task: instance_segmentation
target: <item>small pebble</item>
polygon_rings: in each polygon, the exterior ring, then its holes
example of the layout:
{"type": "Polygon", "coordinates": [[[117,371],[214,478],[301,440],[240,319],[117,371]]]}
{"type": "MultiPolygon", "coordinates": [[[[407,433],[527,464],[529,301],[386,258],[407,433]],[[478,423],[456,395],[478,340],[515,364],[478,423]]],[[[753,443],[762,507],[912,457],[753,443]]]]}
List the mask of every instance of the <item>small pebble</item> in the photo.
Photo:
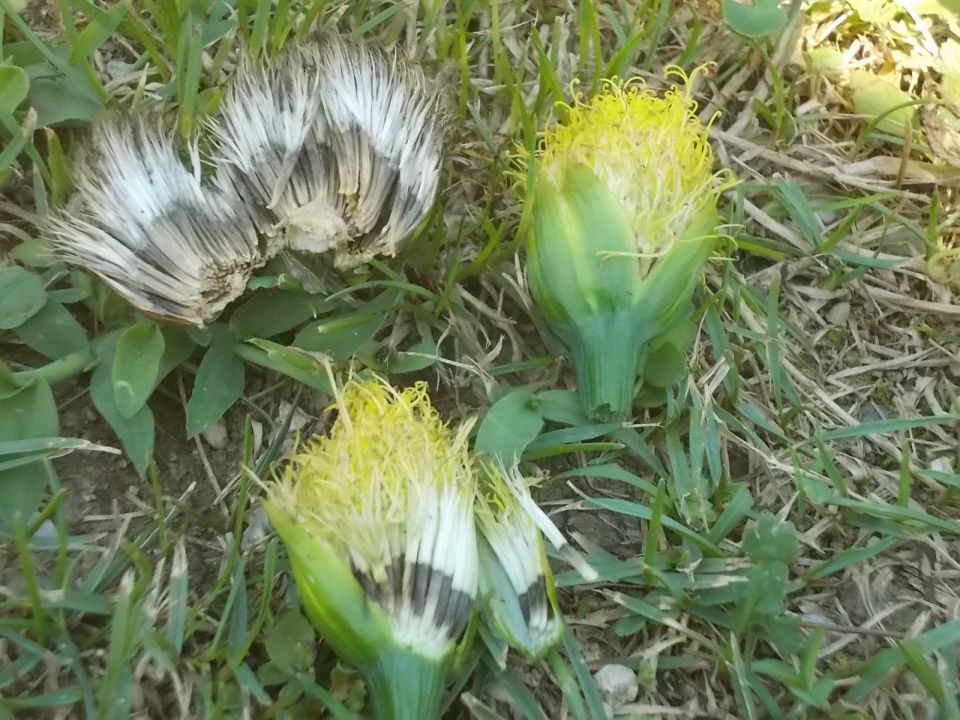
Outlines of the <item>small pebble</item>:
{"type": "Polygon", "coordinates": [[[241,549],[244,551],[254,548],[263,542],[269,533],[269,519],[263,507],[259,505],[247,514],[247,526],[244,530],[241,539],[241,549]]]}
{"type": "Polygon", "coordinates": [[[636,674],[632,669],[620,664],[608,664],[599,669],[595,674],[595,680],[598,688],[603,698],[615,712],[621,707],[635,701],[639,692],[639,686],[636,674]]]}
{"type": "Polygon", "coordinates": [[[42,523],[34,534],[34,539],[41,539],[52,540],[58,538],[58,531],[56,526],[52,520],[48,519],[42,523]]]}
{"type": "Polygon", "coordinates": [[[225,448],[229,440],[228,433],[225,422],[221,419],[201,432],[201,435],[208,445],[217,450],[225,448]]]}
{"type": "Polygon", "coordinates": [[[953,464],[950,458],[946,457],[937,457],[932,460],[930,464],[930,469],[936,472],[951,474],[954,472],[953,464]]]}
{"type": "Polygon", "coordinates": [[[850,302],[842,301],[833,305],[826,313],[826,319],[831,323],[835,325],[841,326],[846,324],[849,318],[851,311],[851,307],[850,302]]]}

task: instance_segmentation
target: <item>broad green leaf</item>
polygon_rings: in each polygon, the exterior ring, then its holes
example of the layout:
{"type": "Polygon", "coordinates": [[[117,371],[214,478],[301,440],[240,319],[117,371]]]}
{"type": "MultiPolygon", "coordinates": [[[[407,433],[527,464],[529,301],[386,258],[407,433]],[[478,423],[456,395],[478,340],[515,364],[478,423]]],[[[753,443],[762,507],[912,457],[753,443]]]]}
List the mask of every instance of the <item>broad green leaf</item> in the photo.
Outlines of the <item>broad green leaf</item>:
{"type": "Polygon", "coordinates": [[[777,562],[769,562],[750,569],[745,572],[747,579],[742,598],[737,601],[735,607],[735,625],[742,630],[746,629],[750,623],[756,622],[760,619],[776,616],[782,612],[786,596],[788,576],[788,570],[785,564],[777,562]]]}
{"type": "Polygon", "coordinates": [[[865,116],[872,121],[876,121],[876,128],[880,131],[903,137],[911,132],[916,111],[917,99],[902,90],[892,82],[870,72],[862,70],[852,70],[848,82],[852,92],[852,99],[857,113],[865,116]]]}
{"type": "Polygon", "coordinates": [[[63,304],[50,297],[41,310],[33,315],[14,330],[15,334],[34,350],[52,360],[56,360],[76,352],[81,352],[89,349],[89,341],[85,330],[70,311],[65,308],[63,304]]]}
{"type": "MultiPolygon", "coordinates": [[[[34,379],[28,384],[0,398],[0,441],[11,441],[55,437],[59,431],[59,422],[56,404],[50,386],[41,379],[34,379]]],[[[0,471],[0,527],[9,527],[15,515],[19,514],[26,522],[35,513],[54,472],[48,460],[37,460],[31,463],[0,471]]]]}
{"type": "Polygon", "coordinates": [[[156,384],[160,361],[165,349],[165,343],[161,331],[155,324],[148,322],[140,322],[124,330],[119,338],[113,362],[112,379],[117,408],[124,417],[131,417],[146,403],[156,384]]]}
{"type": "Polygon", "coordinates": [[[545,420],[575,426],[592,424],[594,422],[589,419],[583,409],[581,400],[576,393],[566,390],[553,389],[539,392],[537,398],[542,416],[545,420]]]}
{"type": "Polygon", "coordinates": [[[315,653],[314,641],[315,631],[309,620],[296,610],[287,610],[280,615],[266,637],[264,644],[270,660],[281,669],[292,675],[306,670],[311,667],[315,653]]]}
{"type": "Polygon", "coordinates": [[[145,404],[131,417],[125,418],[117,407],[112,377],[115,352],[120,333],[118,332],[98,339],[98,353],[100,361],[93,372],[90,384],[90,397],[97,410],[110,426],[120,440],[125,452],[140,475],[144,476],[153,453],[155,434],[154,416],[149,406],[145,404]]]}
{"type": "Polygon", "coordinates": [[[756,562],[768,561],[791,562],[796,556],[798,552],[798,541],[795,529],[791,522],[780,520],[770,513],[761,513],[755,521],[749,522],[745,530],[742,541],[742,549],[745,554],[756,562]]]}
{"type": "Polygon", "coordinates": [[[164,351],[159,363],[156,382],[158,384],[171,372],[187,360],[193,353],[196,348],[196,344],[184,328],[168,327],[163,329],[164,351]]]}
{"type": "Polygon", "coordinates": [[[286,375],[312,388],[328,394],[332,391],[324,366],[317,357],[308,352],[295,347],[287,347],[267,340],[249,339],[246,344],[238,345],[237,352],[244,360],[286,375]]]}
{"type": "Polygon", "coordinates": [[[232,334],[224,333],[215,337],[201,361],[187,408],[186,428],[188,436],[194,436],[219,420],[241,395],[245,386],[245,367],[236,350],[237,340],[232,334]]]}
{"type": "Polygon", "coordinates": [[[502,397],[487,411],[479,425],[475,442],[475,452],[484,453],[498,459],[508,466],[519,460],[524,450],[539,434],[544,422],[536,396],[530,391],[523,389],[514,389],[502,397]]]}
{"type": "Polygon", "coordinates": [[[30,100],[37,113],[37,127],[49,127],[69,123],[89,123],[102,113],[104,106],[103,101],[99,99],[94,88],[88,83],[86,87],[78,87],[72,78],[57,77],[35,79],[31,85],[30,100]]]}
{"type": "Polygon", "coordinates": [[[803,56],[806,66],[812,73],[821,75],[835,82],[841,81],[848,70],[848,64],[842,53],[834,47],[826,46],[820,46],[805,52],[803,56]]]}
{"type": "Polygon", "coordinates": [[[687,377],[688,373],[687,359],[684,353],[674,345],[670,343],[663,343],[652,352],[644,364],[643,373],[644,381],[657,388],[666,388],[677,384],[687,377]]]}
{"type": "Polygon", "coordinates": [[[436,343],[431,338],[426,338],[405,349],[391,353],[387,360],[387,366],[390,374],[401,374],[419,371],[436,363],[439,353],[436,343]]]}
{"type": "Polygon", "coordinates": [[[304,350],[326,353],[336,360],[348,359],[374,338],[388,317],[384,311],[372,314],[355,313],[311,323],[303,328],[294,341],[294,345],[304,350]]]}
{"type": "Polygon", "coordinates": [[[6,64],[0,64],[0,114],[13,114],[29,93],[30,82],[27,73],[18,66],[6,64]]]}
{"type": "Polygon", "coordinates": [[[0,330],[9,330],[17,327],[43,308],[47,300],[46,293],[43,283],[39,277],[23,268],[15,265],[0,266],[0,330]]]}
{"type": "Polygon", "coordinates": [[[894,19],[900,10],[899,3],[892,0],[847,0],[850,6],[864,22],[874,24],[880,27],[884,27],[894,19]]]}
{"type": "Polygon", "coordinates": [[[382,293],[374,299],[359,306],[354,312],[336,317],[326,318],[310,323],[303,327],[294,340],[293,345],[307,351],[324,353],[336,360],[348,359],[374,338],[385,322],[390,310],[402,293],[399,289],[391,288],[382,293]]]}
{"type": "Polygon", "coordinates": [[[779,32],[786,24],[788,16],[779,6],[778,0],[755,0],[750,4],[746,4],[732,0],[722,0],[722,9],[725,22],[735,32],[745,37],[752,38],[761,38],[773,35],[779,32]]]}
{"type": "Polygon", "coordinates": [[[287,331],[306,321],[333,309],[333,305],[323,297],[300,291],[292,291],[272,289],[255,293],[232,313],[228,323],[241,339],[252,338],[270,338],[287,331]]]}

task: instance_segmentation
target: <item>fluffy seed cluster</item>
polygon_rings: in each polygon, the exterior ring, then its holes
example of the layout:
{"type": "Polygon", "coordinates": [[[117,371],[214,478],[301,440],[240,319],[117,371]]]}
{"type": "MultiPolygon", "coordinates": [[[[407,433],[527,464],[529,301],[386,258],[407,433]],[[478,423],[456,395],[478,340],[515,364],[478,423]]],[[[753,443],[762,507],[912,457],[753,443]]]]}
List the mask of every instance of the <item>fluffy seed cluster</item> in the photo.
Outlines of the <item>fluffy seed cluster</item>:
{"type": "Polygon", "coordinates": [[[105,121],[95,127],[86,160],[76,174],[76,192],[70,207],[51,216],[47,228],[59,258],[87,269],[145,313],[176,322],[196,322],[215,315],[243,292],[247,277],[265,262],[265,249],[245,202],[229,185],[211,186],[202,182],[196,146],[191,148],[192,168],[181,163],[172,129],[142,118],[105,121]]]}
{"type": "Polygon", "coordinates": [[[422,71],[395,54],[327,35],[318,42],[292,45],[277,57],[266,61],[241,60],[218,115],[211,120],[213,178],[202,180],[196,139],[190,145],[191,169],[182,164],[174,134],[148,118],[106,119],[94,130],[88,161],[77,172],[77,192],[69,206],[53,215],[48,227],[56,256],[96,274],[141,311],[176,322],[202,325],[242,293],[252,272],[283,249],[330,254],[335,267],[350,268],[379,255],[393,256],[428,214],[439,188],[443,132],[438,96],[428,86],[422,71]]]}
{"type": "Polygon", "coordinates": [[[704,206],[714,203],[730,182],[727,174],[713,172],[713,155],[708,140],[708,129],[696,118],[697,105],[690,95],[690,80],[684,74],[682,87],[675,85],[659,96],[640,79],[605,81],[599,93],[586,100],[576,96],[572,105],[565,107],[567,119],[543,132],[537,162],[539,180],[561,186],[566,168],[575,163],[585,165],[616,195],[630,220],[640,255],[660,255],[675,242],[683,239],[692,219],[704,206]]]}

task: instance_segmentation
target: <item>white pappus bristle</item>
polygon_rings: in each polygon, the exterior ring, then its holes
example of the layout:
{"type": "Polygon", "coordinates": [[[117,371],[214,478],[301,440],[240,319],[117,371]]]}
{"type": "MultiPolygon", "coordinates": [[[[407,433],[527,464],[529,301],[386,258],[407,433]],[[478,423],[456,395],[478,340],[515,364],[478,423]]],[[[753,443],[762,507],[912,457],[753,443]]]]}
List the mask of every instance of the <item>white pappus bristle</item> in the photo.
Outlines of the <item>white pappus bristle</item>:
{"type": "MultiPolygon", "coordinates": [[[[502,513],[498,516],[491,513],[482,513],[480,520],[480,530],[507,576],[519,603],[528,632],[531,646],[527,650],[552,641],[558,630],[558,619],[553,613],[547,593],[547,574],[551,571],[545,566],[541,539],[537,527],[522,509],[502,513]]],[[[482,591],[489,595],[504,590],[485,586],[482,591]]],[[[488,583],[490,578],[484,577],[488,583]]]]}
{"type": "Polygon", "coordinates": [[[336,170],[326,145],[324,121],[319,113],[321,72],[317,45],[290,45],[273,60],[254,62],[243,56],[229,87],[219,113],[209,124],[216,143],[212,158],[225,182],[228,178],[250,202],[266,209],[267,226],[260,228],[271,235],[276,249],[287,245],[303,231],[312,231],[318,251],[327,249],[337,242],[346,242],[343,221],[333,213],[337,195],[336,170]]]}
{"type": "Polygon", "coordinates": [[[418,488],[410,499],[409,515],[379,530],[389,548],[384,551],[385,576],[381,578],[356,554],[350,554],[355,574],[368,593],[386,612],[397,642],[428,657],[443,658],[463,632],[469,620],[478,589],[479,573],[476,545],[477,541],[471,498],[459,487],[451,485],[446,487],[418,488]]]}
{"type": "Polygon", "coordinates": [[[339,267],[352,267],[379,255],[393,256],[429,212],[438,191],[441,170],[443,130],[438,98],[429,88],[422,70],[408,63],[396,54],[330,37],[321,45],[321,114],[328,144],[335,159],[338,182],[338,209],[346,224],[352,242],[337,249],[335,264],[339,267]]]}
{"type": "Polygon", "coordinates": [[[190,149],[193,168],[188,170],[181,161],[172,135],[157,122],[143,119],[111,119],[100,123],[94,130],[86,161],[76,172],[77,192],[69,207],[52,215],[46,226],[56,257],[92,272],[144,313],[177,322],[201,325],[241,294],[252,271],[264,263],[251,213],[231,188],[203,185],[195,147],[190,149]]]}
{"type": "Polygon", "coordinates": [[[531,519],[550,543],[579,574],[586,580],[590,582],[597,581],[598,573],[576,549],[571,546],[561,532],[549,517],[539,506],[531,495],[526,480],[515,466],[510,470],[502,470],[504,480],[513,493],[518,503],[528,514],[531,519]]]}

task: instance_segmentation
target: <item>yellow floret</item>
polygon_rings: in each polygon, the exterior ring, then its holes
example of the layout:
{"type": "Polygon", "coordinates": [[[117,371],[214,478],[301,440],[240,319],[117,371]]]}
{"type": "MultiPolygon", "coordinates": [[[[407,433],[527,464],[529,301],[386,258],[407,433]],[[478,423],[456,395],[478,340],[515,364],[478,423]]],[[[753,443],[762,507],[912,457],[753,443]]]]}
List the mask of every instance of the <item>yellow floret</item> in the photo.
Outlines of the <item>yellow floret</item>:
{"type": "Polygon", "coordinates": [[[537,161],[538,179],[561,187],[566,169],[573,163],[586,165],[619,200],[631,223],[640,256],[660,255],[676,241],[685,238],[691,219],[706,205],[715,204],[719,194],[729,185],[728,174],[713,172],[713,155],[708,140],[708,128],[696,116],[697,105],[691,96],[689,78],[681,73],[683,86],[675,85],[659,96],[640,78],[607,80],[593,98],[575,97],[572,105],[564,105],[566,120],[542,132],[537,161]]]}
{"type": "Polygon", "coordinates": [[[270,501],[295,518],[309,533],[380,580],[386,575],[385,563],[403,553],[403,530],[412,518],[425,511],[430,502],[452,485],[462,492],[464,504],[473,502],[473,477],[468,454],[466,425],[455,432],[446,426],[432,406],[423,381],[399,392],[380,378],[364,381],[350,379],[337,398],[338,416],[329,434],[310,441],[288,464],[280,481],[272,489],[270,501]]]}

